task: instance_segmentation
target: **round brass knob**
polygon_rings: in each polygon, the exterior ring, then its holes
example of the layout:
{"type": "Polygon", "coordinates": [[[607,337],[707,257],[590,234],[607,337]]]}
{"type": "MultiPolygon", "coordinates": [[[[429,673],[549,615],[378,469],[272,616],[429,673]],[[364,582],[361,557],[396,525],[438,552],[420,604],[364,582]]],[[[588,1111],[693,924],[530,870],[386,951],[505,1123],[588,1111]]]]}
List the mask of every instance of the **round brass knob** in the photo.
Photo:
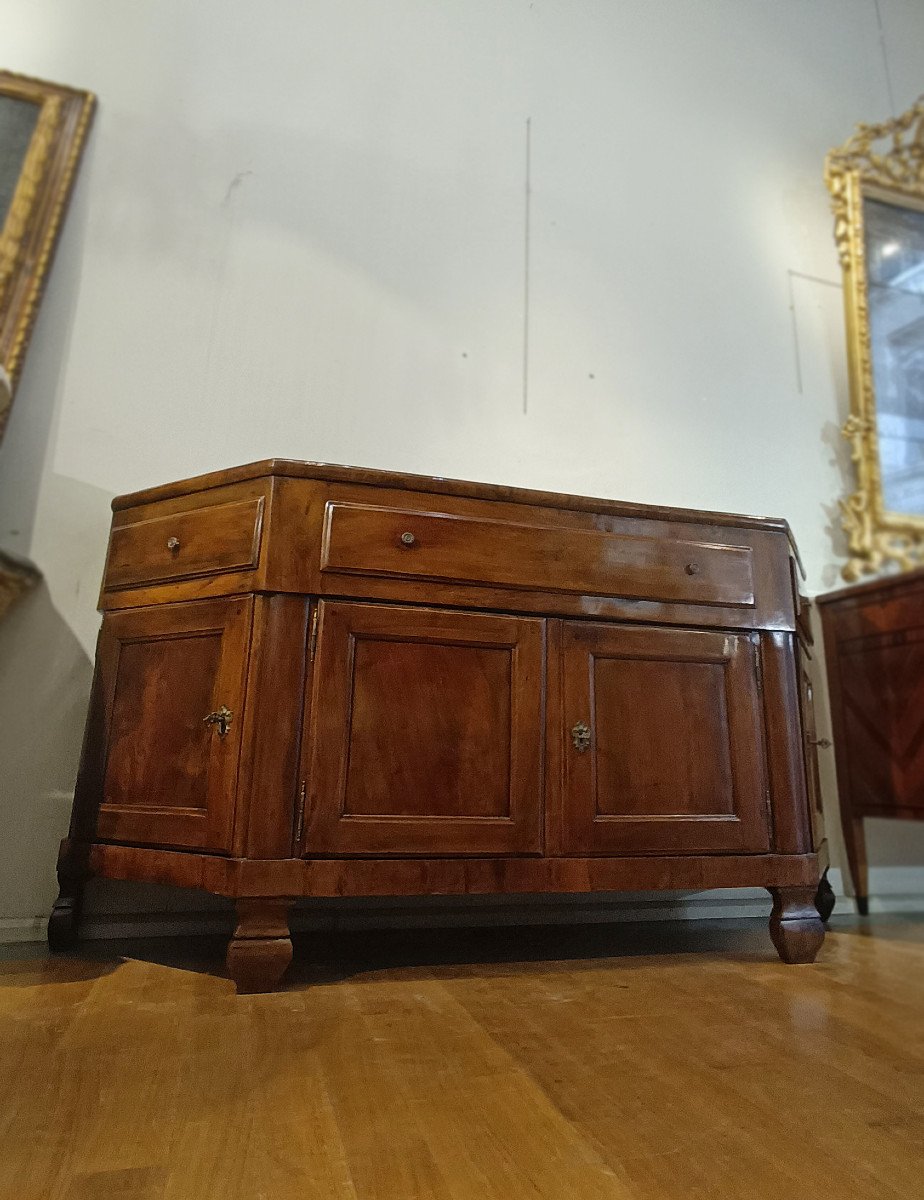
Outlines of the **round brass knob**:
{"type": "Polygon", "coordinates": [[[172,552],[176,552],[180,547],[180,542],[178,538],[173,536],[168,539],[166,544],[168,549],[172,552]]]}
{"type": "Polygon", "coordinates": [[[693,576],[699,574],[700,568],[698,564],[694,562],[686,564],[685,571],[688,575],[693,576]]]}
{"type": "Polygon", "coordinates": [[[403,545],[407,547],[414,545],[416,540],[415,536],[412,532],[406,531],[401,534],[400,540],[403,545]]]}

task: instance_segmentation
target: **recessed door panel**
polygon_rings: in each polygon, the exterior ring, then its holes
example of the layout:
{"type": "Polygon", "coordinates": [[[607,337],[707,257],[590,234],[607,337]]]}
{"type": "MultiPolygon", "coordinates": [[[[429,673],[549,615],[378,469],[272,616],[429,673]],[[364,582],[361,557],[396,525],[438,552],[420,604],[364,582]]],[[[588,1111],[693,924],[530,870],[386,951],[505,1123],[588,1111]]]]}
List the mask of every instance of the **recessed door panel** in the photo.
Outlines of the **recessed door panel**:
{"type": "Polygon", "coordinates": [[[99,660],[107,699],[107,735],[98,836],[139,843],[225,851],[230,850],[252,609],[251,599],[234,599],[144,608],[107,615],[101,635],[99,660]]]}
{"type": "Polygon", "coordinates": [[[308,764],[309,781],[304,843],[306,854],[456,854],[535,853],[541,850],[541,797],[543,622],[537,619],[379,605],[321,602],[308,764]]]}
{"type": "Polygon", "coordinates": [[[112,806],[150,805],[153,797],[164,808],[207,809],[211,731],[201,718],[211,711],[211,700],[221,659],[222,631],[214,630],[123,642],[120,647],[113,704],[105,794],[106,803],[112,806]],[[163,753],[169,744],[170,754],[163,753]]]}
{"type": "Polygon", "coordinates": [[[563,641],[563,712],[564,798],[562,841],[567,853],[693,853],[762,851],[769,847],[763,744],[755,661],[756,649],[747,635],[571,623],[565,626],[563,641]]]}

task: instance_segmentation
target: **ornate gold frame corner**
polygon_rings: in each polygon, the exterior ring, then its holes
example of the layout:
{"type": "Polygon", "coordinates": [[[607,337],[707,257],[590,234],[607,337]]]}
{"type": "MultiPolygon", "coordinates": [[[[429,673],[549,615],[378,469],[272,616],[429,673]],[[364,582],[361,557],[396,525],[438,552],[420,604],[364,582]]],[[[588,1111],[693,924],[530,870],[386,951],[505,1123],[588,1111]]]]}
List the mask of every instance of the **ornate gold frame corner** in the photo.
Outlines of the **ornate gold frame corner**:
{"type": "Polygon", "coordinates": [[[9,393],[0,392],[0,434],[2,438],[50,266],[95,107],[94,94],[0,70],[0,95],[30,102],[39,106],[38,116],[0,236],[0,362],[10,381],[9,393]]]}
{"type": "Polygon", "coordinates": [[[14,560],[0,551],[0,619],[18,598],[35,587],[41,579],[40,573],[31,565],[14,560]]]}
{"type": "Polygon", "coordinates": [[[851,413],[843,428],[857,472],[857,490],[840,502],[850,557],[842,573],[849,582],[895,563],[902,571],[924,565],[924,518],[888,512],[884,507],[877,434],[876,403],[872,365],[862,203],[865,196],[924,210],[924,95],[910,109],[892,121],[877,125],[860,124],[845,145],[830,151],[825,160],[825,182],[829,190],[835,220],[834,235],[843,275],[851,413]]]}

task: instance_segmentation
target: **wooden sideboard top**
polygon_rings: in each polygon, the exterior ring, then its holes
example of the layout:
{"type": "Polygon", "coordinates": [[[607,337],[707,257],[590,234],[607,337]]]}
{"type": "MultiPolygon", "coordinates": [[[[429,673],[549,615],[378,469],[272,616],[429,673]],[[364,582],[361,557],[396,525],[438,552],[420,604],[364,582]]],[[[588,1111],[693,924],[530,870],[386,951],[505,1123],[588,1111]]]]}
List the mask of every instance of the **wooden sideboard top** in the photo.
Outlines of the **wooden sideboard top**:
{"type": "Polygon", "coordinates": [[[412,490],[421,492],[597,512],[617,516],[746,527],[783,532],[789,539],[801,570],[801,562],[788,522],[783,518],[727,513],[642,504],[532,489],[333,464],[273,458],[205,474],[115,497],[111,507],[115,511],[208,489],[269,476],[312,479],[377,487],[412,490]]]}
{"type": "Polygon", "coordinates": [[[924,586],[924,567],[913,570],[876,578],[849,586],[815,597],[815,602],[821,608],[844,601],[855,601],[863,603],[893,597],[896,593],[900,594],[924,586]]]}

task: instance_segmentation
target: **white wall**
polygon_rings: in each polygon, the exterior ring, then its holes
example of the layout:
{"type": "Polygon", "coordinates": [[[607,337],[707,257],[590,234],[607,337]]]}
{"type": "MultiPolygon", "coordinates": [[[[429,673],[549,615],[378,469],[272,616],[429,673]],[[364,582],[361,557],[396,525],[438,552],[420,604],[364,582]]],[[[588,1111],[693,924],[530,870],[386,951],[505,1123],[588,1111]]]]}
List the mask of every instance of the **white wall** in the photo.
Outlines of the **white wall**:
{"type": "MultiPolygon", "coordinates": [[[[241,0],[2,0],[0,24],[4,66],[97,91],[100,109],[0,460],[0,547],[33,557],[48,583],[0,628],[0,821],[9,832],[0,849],[0,918],[26,920],[48,909],[55,841],[65,827],[98,619],[94,609],[113,494],[268,455],[321,459],[680,505],[786,515],[797,533],[815,591],[836,585],[842,542],[832,515],[845,486],[846,454],[837,432],[846,412],[839,278],[821,161],[860,121],[888,118],[924,91],[924,7],[916,0],[275,0],[259,5],[241,0]],[[527,125],[530,143],[528,289],[526,267],[527,125]]],[[[924,831],[886,825],[871,837],[872,860],[924,859],[924,831]]]]}

